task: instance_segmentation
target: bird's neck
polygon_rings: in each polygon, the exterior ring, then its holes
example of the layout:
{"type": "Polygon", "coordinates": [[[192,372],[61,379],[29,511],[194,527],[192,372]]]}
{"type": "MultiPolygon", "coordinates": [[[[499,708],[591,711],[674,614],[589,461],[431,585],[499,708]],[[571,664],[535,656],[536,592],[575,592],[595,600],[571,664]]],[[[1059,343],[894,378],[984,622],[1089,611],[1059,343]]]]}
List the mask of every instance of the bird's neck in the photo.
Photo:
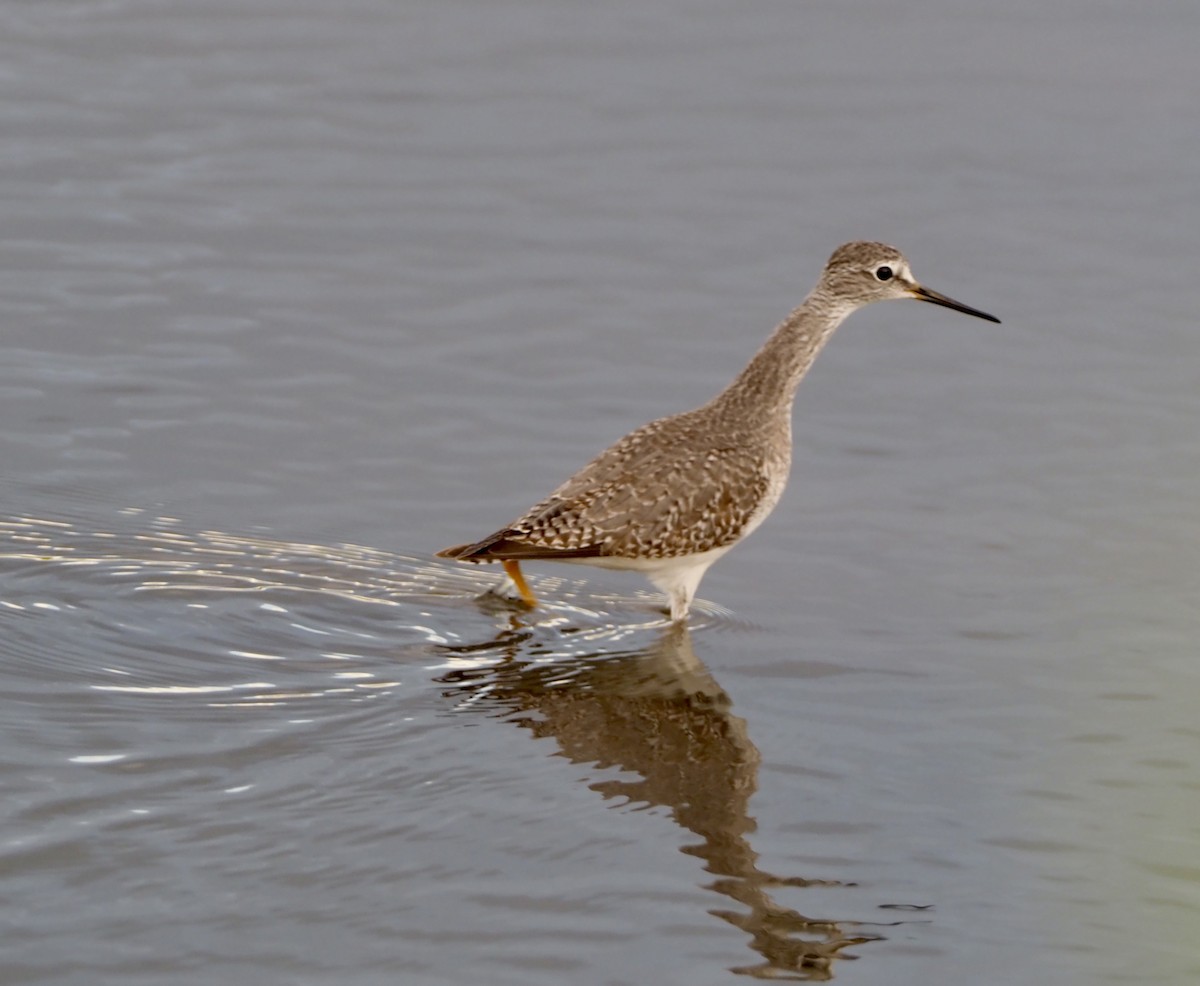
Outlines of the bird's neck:
{"type": "Polygon", "coordinates": [[[776,329],[764,345],[738,376],[711,404],[734,421],[753,427],[790,426],[791,407],[797,386],[832,333],[854,309],[822,291],[819,285],[776,329]]]}

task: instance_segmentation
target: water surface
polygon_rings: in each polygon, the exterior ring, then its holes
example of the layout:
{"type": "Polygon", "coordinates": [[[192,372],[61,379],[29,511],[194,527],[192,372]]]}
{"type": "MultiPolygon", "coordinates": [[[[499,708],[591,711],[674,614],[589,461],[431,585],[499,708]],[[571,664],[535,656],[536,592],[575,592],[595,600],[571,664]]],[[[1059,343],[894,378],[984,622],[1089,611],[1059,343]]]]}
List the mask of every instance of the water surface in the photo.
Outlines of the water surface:
{"type": "Polygon", "coordinates": [[[1188,260],[1195,255],[1197,126],[1194,3],[961,7],[811,4],[619,3],[576,10],[533,3],[112,3],[9,5],[1,11],[0,272],[0,636],[3,983],[709,983],[753,976],[877,983],[1193,983],[1200,974],[1200,677],[1196,659],[1200,354],[1188,260]],[[794,482],[769,524],[708,574],[689,633],[670,630],[634,576],[548,567],[532,572],[547,606],[531,614],[485,596],[494,573],[434,562],[431,552],[503,524],[600,448],[643,420],[707,401],[802,297],[833,246],[859,236],[896,242],[928,285],[1003,318],[993,327],[926,306],[890,304],[858,313],[831,343],[797,397],[794,482]]]}

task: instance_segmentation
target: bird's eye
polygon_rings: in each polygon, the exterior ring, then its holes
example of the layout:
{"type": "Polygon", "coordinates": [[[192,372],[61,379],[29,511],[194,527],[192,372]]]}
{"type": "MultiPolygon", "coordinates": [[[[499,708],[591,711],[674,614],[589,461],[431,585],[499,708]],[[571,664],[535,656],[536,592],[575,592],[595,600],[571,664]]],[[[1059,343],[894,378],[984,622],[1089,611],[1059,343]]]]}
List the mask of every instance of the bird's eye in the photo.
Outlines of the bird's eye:
{"type": "Polygon", "coordinates": [[[893,274],[893,271],[891,267],[885,265],[876,269],[875,274],[878,280],[882,281],[886,281],[892,278],[893,274]]]}

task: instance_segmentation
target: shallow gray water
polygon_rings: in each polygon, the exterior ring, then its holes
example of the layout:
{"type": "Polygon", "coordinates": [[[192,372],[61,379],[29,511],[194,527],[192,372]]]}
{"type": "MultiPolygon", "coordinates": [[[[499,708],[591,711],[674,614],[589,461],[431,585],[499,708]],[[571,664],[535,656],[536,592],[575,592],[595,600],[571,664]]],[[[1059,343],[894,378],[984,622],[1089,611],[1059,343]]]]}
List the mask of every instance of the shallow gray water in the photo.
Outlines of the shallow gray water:
{"type": "Polygon", "coordinates": [[[0,409],[1,983],[718,983],[740,974],[880,983],[1194,983],[1200,975],[1200,675],[1196,644],[1200,572],[1200,346],[1191,269],[1196,250],[1200,9],[1189,3],[955,5],[635,3],[160,3],[111,1],[0,7],[0,409]],[[531,615],[475,598],[495,574],[433,562],[432,551],[499,526],[629,427],[711,397],[805,292],[833,246],[859,236],[896,242],[929,285],[1002,317],[996,327],[921,305],[881,305],[853,316],[799,390],[793,486],[765,528],[708,573],[689,634],[669,630],[635,576],[548,567],[531,573],[547,605],[531,615]]]}

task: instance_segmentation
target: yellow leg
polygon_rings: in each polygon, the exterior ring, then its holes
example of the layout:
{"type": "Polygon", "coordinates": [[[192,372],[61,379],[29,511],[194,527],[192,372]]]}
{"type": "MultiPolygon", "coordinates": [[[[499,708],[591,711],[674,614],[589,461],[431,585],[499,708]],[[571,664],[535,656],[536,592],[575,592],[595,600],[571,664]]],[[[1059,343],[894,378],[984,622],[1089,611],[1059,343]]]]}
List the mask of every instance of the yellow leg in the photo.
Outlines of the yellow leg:
{"type": "Polygon", "coordinates": [[[522,600],[530,607],[536,607],[537,601],[522,573],[518,560],[503,560],[502,564],[507,575],[513,582],[522,600]]]}

